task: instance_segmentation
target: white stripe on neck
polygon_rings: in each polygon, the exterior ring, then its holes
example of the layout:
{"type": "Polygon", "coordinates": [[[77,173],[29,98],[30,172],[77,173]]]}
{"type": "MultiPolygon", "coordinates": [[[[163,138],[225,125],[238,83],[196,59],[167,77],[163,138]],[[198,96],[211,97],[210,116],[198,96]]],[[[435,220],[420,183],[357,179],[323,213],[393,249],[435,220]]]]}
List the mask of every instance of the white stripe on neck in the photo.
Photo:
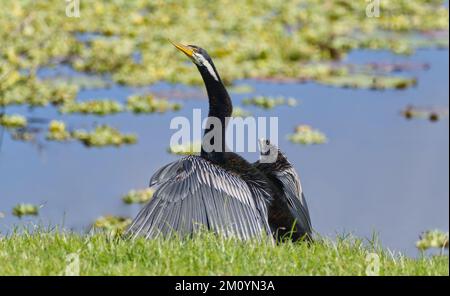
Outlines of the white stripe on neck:
{"type": "Polygon", "coordinates": [[[219,81],[217,73],[215,72],[213,67],[212,66],[202,55],[198,53],[194,53],[195,56],[198,62],[202,65],[206,67],[208,71],[211,75],[217,81],[219,81]]]}

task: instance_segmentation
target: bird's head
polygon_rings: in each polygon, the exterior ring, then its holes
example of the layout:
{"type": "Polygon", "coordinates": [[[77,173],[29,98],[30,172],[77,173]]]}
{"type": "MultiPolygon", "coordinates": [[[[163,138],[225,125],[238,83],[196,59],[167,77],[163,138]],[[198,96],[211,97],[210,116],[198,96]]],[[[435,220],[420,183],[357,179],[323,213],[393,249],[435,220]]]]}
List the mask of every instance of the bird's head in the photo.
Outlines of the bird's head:
{"type": "Polygon", "coordinates": [[[272,144],[269,139],[262,138],[258,140],[258,145],[260,153],[260,162],[267,163],[272,163],[276,161],[278,156],[279,151],[276,145],[272,144]]]}
{"type": "Polygon", "coordinates": [[[197,66],[201,72],[208,73],[213,78],[217,81],[221,81],[220,80],[219,76],[211,59],[206,50],[195,45],[185,45],[171,41],[170,41],[176,48],[182,52],[192,60],[197,66]]]}

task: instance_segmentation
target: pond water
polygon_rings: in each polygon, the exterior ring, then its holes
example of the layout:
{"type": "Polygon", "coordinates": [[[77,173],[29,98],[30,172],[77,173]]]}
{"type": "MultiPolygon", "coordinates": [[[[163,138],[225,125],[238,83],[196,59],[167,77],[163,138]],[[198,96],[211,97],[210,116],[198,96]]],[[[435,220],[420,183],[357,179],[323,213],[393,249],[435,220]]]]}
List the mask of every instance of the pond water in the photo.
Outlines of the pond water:
{"type": "MultiPolygon", "coordinates": [[[[354,62],[385,62],[402,61],[425,62],[431,65],[430,70],[412,72],[420,80],[416,87],[405,90],[374,91],[344,89],[324,86],[314,83],[288,84],[247,81],[237,82],[251,85],[255,90],[255,94],[293,96],[302,102],[295,108],[283,106],[266,111],[255,108],[246,108],[255,116],[279,116],[279,144],[300,174],[310,209],[313,225],[317,232],[330,237],[349,232],[369,239],[375,231],[384,247],[413,256],[418,255],[414,245],[421,231],[437,228],[448,232],[449,218],[449,124],[448,117],[433,123],[426,120],[407,120],[398,114],[408,104],[423,106],[440,106],[449,108],[449,58],[447,50],[420,50],[411,57],[394,56],[387,52],[360,51],[351,54],[347,60],[354,62]],[[314,146],[303,146],[291,143],[284,138],[298,124],[308,124],[326,133],[330,143],[314,146]]],[[[180,112],[137,116],[125,113],[103,117],[70,115],[62,118],[54,108],[37,109],[32,112],[33,116],[48,118],[61,118],[73,126],[90,128],[93,122],[106,123],[125,132],[138,132],[139,144],[121,148],[86,149],[78,143],[64,144],[45,142],[41,150],[28,143],[12,141],[6,133],[0,152],[0,211],[6,215],[0,222],[0,229],[4,234],[15,226],[31,221],[45,225],[63,225],[67,228],[84,232],[95,218],[107,214],[133,216],[140,210],[138,205],[124,205],[120,197],[131,189],[145,188],[151,176],[158,167],[179,158],[166,152],[173,131],[169,129],[170,120],[176,115],[192,117],[192,108],[202,108],[202,113],[207,114],[206,96],[200,91],[161,83],[146,89],[161,91],[175,89],[193,93],[192,99],[182,101],[183,107],[180,112]],[[11,210],[19,201],[43,205],[38,218],[17,218],[11,215],[11,210]]],[[[112,98],[124,101],[127,96],[142,89],[114,86],[108,89],[81,91],[79,99],[112,98]]],[[[247,94],[232,94],[234,105],[238,105],[247,94]]],[[[23,112],[23,107],[8,108],[8,113],[23,112]]],[[[243,154],[248,160],[257,160],[257,154],[243,154]]]]}

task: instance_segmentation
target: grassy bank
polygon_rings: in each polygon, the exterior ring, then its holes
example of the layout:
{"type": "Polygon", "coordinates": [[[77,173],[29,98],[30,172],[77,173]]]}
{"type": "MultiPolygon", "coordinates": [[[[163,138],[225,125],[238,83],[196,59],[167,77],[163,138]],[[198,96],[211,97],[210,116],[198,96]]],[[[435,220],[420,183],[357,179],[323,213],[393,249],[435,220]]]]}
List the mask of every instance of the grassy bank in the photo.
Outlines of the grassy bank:
{"type": "Polygon", "coordinates": [[[334,242],[327,240],[321,240],[309,246],[304,243],[289,243],[273,246],[268,243],[254,242],[240,242],[220,239],[207,235],[184,241],[176,240],[156,240],[150,241],[142,240],[130,241],[119,239],[110,239],[105,235],[99,234],[86,236],[74,234],[48,233],[13,235],[0,238],[0,275],[122,275],[365,275],[367,270],[376,272],[376,267],[370,263],[377,260],[367,255],[374,252],[379,258],[379,275],[449,275],[449,256],[437,256],[429,258],[412,259],[398,255],[393,256],[387,252],[356,239],[345,239],[334,242]]]}

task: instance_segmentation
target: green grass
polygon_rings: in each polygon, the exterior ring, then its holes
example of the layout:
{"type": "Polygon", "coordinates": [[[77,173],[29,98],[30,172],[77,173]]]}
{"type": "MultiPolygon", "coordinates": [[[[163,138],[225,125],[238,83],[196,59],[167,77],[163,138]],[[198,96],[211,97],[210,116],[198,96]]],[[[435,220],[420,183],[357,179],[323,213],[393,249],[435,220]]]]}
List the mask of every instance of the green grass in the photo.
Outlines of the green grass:
{"type": "Polygon", "coordinates": [[[192,239],[182,240],[175,239],[169,240],[134,240],[112,239],[103,234],[87,235],[53,232],[40,232],[33,234],[13,234],[6,237],[0,237],[0,275],[62,275],[66,274],[97,275],[365,275],[370,261],[366,256],[373,252],[379,256],[379,275],[449,275],[449,256],[437,256],[414,259],[398,255],[393,255],[370,243],[365,243],[361,240],[353,238],[338,239],[335,243],[325,238],[310,245],[303,243],[285,243],[274,246],[265,242],[242,242],[221,239],[209,234],[204,234],[192,239]]]}

